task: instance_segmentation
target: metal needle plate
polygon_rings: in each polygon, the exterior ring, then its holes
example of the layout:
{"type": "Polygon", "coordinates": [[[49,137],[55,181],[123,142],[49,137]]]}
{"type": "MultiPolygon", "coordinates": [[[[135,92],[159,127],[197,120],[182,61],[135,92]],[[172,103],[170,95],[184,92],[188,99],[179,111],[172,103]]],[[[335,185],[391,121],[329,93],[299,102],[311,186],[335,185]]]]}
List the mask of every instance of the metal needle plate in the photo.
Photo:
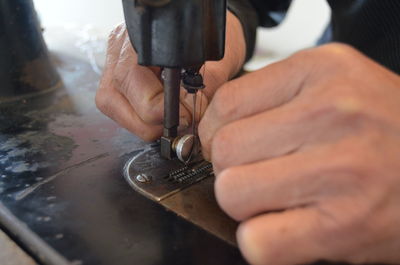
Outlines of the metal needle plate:
{"type": "Polygon", "coordinates": [[[169,160],[165,159],[160,156],[160,146],[150,146],[129,160],[125,166],[124,171],[124,176],[130,186],[147,197],[156,201],[160,201],[205,178],[213,175],[212,164],[204,160],[200,156],[186,165],[177,159],[169,160]]]}

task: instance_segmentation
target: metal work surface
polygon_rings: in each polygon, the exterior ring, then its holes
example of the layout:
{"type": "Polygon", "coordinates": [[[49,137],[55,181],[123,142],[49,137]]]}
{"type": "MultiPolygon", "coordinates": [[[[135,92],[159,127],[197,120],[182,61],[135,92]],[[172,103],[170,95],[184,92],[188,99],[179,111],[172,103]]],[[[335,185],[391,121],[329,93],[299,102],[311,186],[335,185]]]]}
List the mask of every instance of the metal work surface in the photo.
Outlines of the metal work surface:
{"type": "MultiPolygon", "coordinates": [[[[240,264],[245,264],[237,248],[213,235],[181,217],[191,218],[185,212],[179,215],[152,201],[132,189],[123,178],[123,166],[129,159],[143,150],[146,145],[136,137],[119,127],[96,110],[94,103],[94,96],[99,77],[86,61],[66,55],[61,52],[53,55],[63,81],[63,86],[55,91],[6,103],[0,103],[0,200],[2,207],[11,214],[4,216],[0,215],[0,224],[43,264],[55,264],[53,259],[46,259],[46,246],[52,249],[72,264],[240,264]],[[45,243],[38,248],[30,244],[32,235],[26,231],[32,232],[45,243]],[[13,219],[23,225],[17,227],[10,227],[13,219]]],[[[214,221],[218,220],[217,205],[206,197],[207,203],[214,203],[214,221]]],[[[169,204],[173,207],[174,195],[169,200],[169,204]]],[[[182,201],[182,194],[175,198],[182,201]]],[[[191,205],[196,205],[196,201],[190,201],[191,205]]]]}
{"type": "Polygon", "coordinates": [[[208,177],[213,175],[212,164],[200,158],[195,160],[187,164],[183,163],[176,158],[171,161],[161,157],[159,145],[148,146],[148,147],[128,161],[124,171],[125,178],[130,185],[136,190],[152,200],[160,201],[175,194],[183,189],[208,177]]]}

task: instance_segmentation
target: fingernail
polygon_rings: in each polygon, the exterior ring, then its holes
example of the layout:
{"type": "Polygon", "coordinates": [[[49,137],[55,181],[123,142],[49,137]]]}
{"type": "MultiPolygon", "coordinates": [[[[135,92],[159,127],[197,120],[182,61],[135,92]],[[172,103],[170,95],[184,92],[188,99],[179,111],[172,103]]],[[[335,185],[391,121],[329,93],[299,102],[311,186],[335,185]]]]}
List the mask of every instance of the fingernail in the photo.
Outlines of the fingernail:
{"type": "Polygon", "coordinates": [[[188,118],[182,117],[180,119],[180,124],[179,126],[181,130],[185,130],[185,129],[189,128],[190,124],[188,120],[186,119],[188,118]]]}

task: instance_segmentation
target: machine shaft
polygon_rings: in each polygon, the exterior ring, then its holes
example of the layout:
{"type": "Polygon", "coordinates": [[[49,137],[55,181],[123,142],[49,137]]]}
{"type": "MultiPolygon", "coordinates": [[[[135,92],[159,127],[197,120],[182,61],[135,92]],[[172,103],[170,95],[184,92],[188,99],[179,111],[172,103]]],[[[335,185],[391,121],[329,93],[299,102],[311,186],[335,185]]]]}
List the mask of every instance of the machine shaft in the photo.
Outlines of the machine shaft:
{"type": "Polygon", "coordinates": [[[179,124],[179,104],[180,92],[181,72],[181,68],[165,68],[163,72],[164,86],[164,129],[163,136],[165,137],[172,138],[177,137],[177,132],[179,124]]]}

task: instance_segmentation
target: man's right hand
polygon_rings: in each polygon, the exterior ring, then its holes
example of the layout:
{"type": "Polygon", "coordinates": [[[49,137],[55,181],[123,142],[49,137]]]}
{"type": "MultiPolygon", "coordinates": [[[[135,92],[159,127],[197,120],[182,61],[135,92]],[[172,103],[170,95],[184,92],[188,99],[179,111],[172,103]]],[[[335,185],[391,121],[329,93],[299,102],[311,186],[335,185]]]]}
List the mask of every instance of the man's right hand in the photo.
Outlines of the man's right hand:
{"type": "MultiPolygon", "coordinates": [[[[162,133],[164,97],[161,79],[161,69],[157,67],[145,67],[137,64],[137,55],[131,44],[125,25],[121,24],[111,33],[109,38],[106,63],[102,79],[96,95],[96,105],[101,111],[122,126],[146,141],[151,141],[160,137],[162,133]]],[[[196,113],[200,113],[198,120],[203,115],[210,100],[218,87],[236,75],[244,63],[245,53],[245,42],[242,27],[239,20],[228,11],[227,20],[226,46],[224,59],[217,62],[207,62],[205,67],[201,71],[204,75],[204,80],[206,87],[198,96],[198,108],[196,113]]],[[[193,109],[192,99],[182,88],[180,98],[180,130],[188,128],[192,121],[191,117],[193,109]]]]}

